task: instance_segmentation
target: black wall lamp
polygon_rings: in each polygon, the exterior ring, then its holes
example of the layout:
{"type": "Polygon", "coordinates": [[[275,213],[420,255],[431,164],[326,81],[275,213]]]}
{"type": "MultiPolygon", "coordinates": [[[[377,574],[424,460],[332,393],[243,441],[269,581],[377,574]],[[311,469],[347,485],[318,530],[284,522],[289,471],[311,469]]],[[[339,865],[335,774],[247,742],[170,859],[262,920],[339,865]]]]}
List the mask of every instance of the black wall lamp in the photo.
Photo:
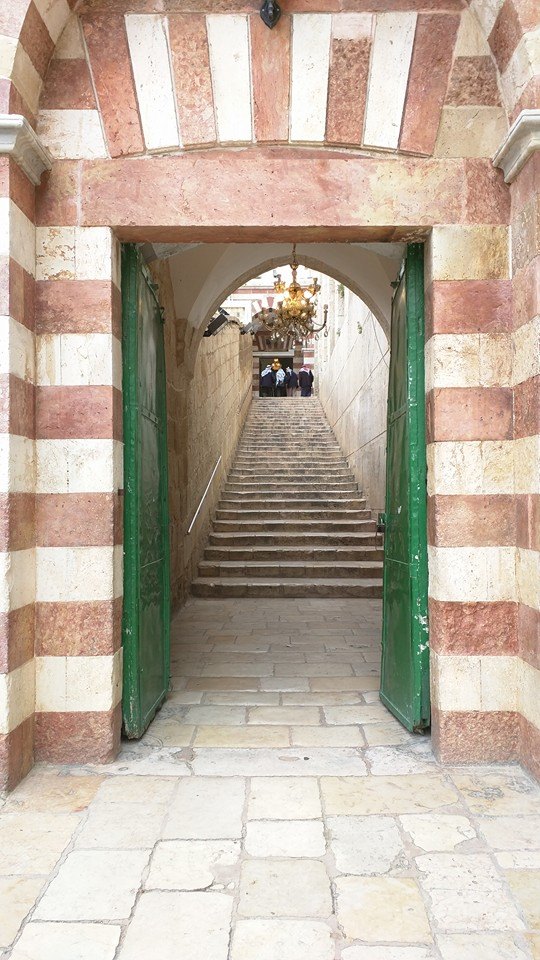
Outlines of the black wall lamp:
{"type": "Polygon", "coordinates": [[[264,0],[261,6],[260,15],[264,23],[271,29],[277,24],[281,16],[281,9],[278,3],[273,0],[264,0]]]}

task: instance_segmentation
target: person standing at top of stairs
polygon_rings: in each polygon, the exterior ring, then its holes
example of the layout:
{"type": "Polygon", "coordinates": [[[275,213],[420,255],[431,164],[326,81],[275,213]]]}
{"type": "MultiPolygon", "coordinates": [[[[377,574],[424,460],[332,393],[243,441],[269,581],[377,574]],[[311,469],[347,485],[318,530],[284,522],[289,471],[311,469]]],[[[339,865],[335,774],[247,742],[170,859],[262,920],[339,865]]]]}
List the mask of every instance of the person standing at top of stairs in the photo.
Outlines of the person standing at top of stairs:
{"type": "Polygon", "coordinates": [[[298,377],[301,391],[301,397],[311,397],[314,379],[313,373],[307,364],[304,364],[300,370],[298,377]]]}

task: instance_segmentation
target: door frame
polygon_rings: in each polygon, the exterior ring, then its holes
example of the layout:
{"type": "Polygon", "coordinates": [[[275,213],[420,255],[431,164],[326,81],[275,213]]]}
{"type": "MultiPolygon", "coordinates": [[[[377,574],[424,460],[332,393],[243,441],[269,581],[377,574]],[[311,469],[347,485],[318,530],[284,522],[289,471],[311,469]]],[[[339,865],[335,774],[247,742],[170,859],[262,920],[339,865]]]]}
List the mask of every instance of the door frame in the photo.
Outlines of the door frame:
{"type": "Polygon", "coordinates": [[[141,736],[166,698],[170,683],[170,555],[169,532],[167,416],[166,395],[166,373],[163,337],[161,343],[162,383],[158,393],[161,427],[158,444],[161,483],[160,500],[160,529],[164,551],[163,590],[163,656],[164,690],[143,716],[141,708],[140,632],[139,604],[140,565],[140,545],[139,541],[141,437],[139,427],[138,387],[139,383],[139,285],[142,281],[147,285],[163,323],[163,312],[157,296],[156,288],[135,244],[125,243],[121,249],[122,335],[123,436],[124,444],[124,563],[123,578],[124,588],[122,626],[123,664],[123,683],[122,706],[124,731],[129,738],[137,738],[141,736]]]}

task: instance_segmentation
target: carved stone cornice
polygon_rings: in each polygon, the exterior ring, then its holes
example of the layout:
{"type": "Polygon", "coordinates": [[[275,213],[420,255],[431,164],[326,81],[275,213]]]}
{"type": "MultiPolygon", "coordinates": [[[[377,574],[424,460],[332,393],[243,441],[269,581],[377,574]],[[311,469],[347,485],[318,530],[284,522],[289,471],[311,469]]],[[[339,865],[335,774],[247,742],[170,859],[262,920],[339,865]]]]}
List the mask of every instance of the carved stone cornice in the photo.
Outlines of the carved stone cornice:
{"type": "Polygon", "coordinates": [[[52,165],[52,159],[26,118],[20,115],[0,114],[0,155],[11,156],[21,168],[32,183],[38,186],[43,172],[50,169],[52,165]]]}
{"type": "Polygon", "coordinates": [[[493,158],[493,164],[503,170],[505,182],[511,183],[516,177],[534,151],[540,149],[540,109],[528,109],[522,111],[510,128],[506,137],[493,158]]]}

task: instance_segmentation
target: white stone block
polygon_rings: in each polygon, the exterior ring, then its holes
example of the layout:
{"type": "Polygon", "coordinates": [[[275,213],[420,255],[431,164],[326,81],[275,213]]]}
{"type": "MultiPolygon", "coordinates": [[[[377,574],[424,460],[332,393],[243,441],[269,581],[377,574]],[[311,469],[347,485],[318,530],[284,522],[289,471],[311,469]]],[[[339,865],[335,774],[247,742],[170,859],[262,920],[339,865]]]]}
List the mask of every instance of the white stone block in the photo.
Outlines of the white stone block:
{"type": "Polygon", "coordinates": [[[515,547],[428,547],[429,571],[429,595],[436,600],[463,602],[486,602],[516,599],[515,568],[515,547]]]}
{"type": "Polygon", "coordinates": [[[85,54],[84,46],[82,41],[79,20],[76,14],[72,14],[65,26],[56,46],[54,54],[54,59],[85,59],[85,54]]]}
{"type": "Polygon", "coordinates": [[[525,604],[535,610],[540,610],[540,553],[536,550],[527,549],[518,547],[516,557],[516,571],[518,598],[520,602],[525,604]]]}
{"type": "Polygon", "coordinates": [[[398,146],[416,26],[417,14],[409,12],[389,12],[377,14],[367,95],[364,141],[365,145],[394,149],[398,146]]]}
{"type": "Polygon", "coordinates": [[[0,735],[6,735],[17,727],[34,712],[35,692],[35,663],[33,659],[8,673],[0,673],[0,735]]]}
{"type": "Polygon", "coordinates": [[[540,671],[527,662],[523,661],[518,661],[519,703],[519,709],[521,714],[535,727],[540,728],[540,671]]]}
{"type": "Polygon", "coordinates": [[[218,138],[222,142],[249,142],[253,139],[252,126],[250,62],[247,17],[239,15],[227,14],[225,15],[208,15],[206,19],[218,138]]]}
{"type": "Polygon", "coordinates": [[[19,609],[34,602],[35,596],[35,549],[24,549],[26,550],[6,551],[0,552],[0,613],[6,613],[12,610],[19,609]]]}
{"type": "Polygon", "coordinates": [[[167,22],[165,18],[159,15],[138,15],[130,14],[125,17],[127,35],[145,143],[148,150],[163,150],[180,144],[176,113],[176,108],[170,64],[167,22]]]}
{"type": "Polygon", "coordinates": [[[11,77],[12,81],[27,103],[33,114],[38,112],[40,94],[43,83],[42,78],[34,66],[23,45],[19,43],[16,50],[11,77]]]}
{"type": "Polygon", "coordinates": [[[55,44],[62,33],[71,13],[69,5],[66,0],[35,0],[36,6],[55,44]]]}
{"type": "Polygon", "coordinates": [[[488,38],[496,21],[498,14],[503,4],[504,0],[472,0],[470,5],[471,15],[474,16],[481,26],[484,36],[488,38]]]}
{"type": "Polygon", "coordinates": [[[17,492],[34,492],[36,472],[35,459],[35,443],[32,439],[12,434],[1,434],[0,439],[0,493],[17,492]]]}
{"type": "Polygon", "coordinates": [[[436,157],[451,158],[467,157],[472,158],[491,158],[496,152],[508,132],[508,123],[505,110],[500,106],[443,106],[433,155],[436,157]]]}
{"type": "Polygon", "coordinates": [[[529,493],[540,493],[540,436],[530,436],[517,439],[513,442],[514,458],[514,470],[515,492],[520,494],[529,493]]]}
{"type": "Polygon", "coordinates": [[[332,15],[332,39],[349,40],[370,39],[373,31],[373,15],[362,13],[341,13],[332,15]]]}
{"type": "Polygon", "coordinates": [[[432,651],[430,661],[432,696],[433,705],[443,711],[475,711],[481,709],[481,682],[480,657],[454,656],[441,656],[432,651]]]}
{"type": "Polygon", "coordinates": [[[75,227],[75,274],[78,280],[111,280],[113,265],[113,234],[109,227],[75,227]]]}
{"type": "Polygon", "coordinates": [[[518,709],[518,674],[519,660],[512,656],[481,656],[480,661],[481,711],[514,711],[518,709]]]}
{"type": "Polygon", "coordinates": [[[18,206],[10,198],[2,197],[0,201],[0,256],[11,257],[33,277],[36,272],[35,253],[36,231],[34,226],[18,206]]]}
{"type": "Polygon", "coordinates": [[[457,57],[481,56],[492,55],[486,38],[488,34],[484,34],[476,17],[471,10],[462,10],[460,24],[456,41],[455,51],[454,55],[457,57]]]}
{"type": "Polygon", "coordinates": [[[36,280],[63,279],[75,279],[75,227],[36,227],[36,280]]]}
{"type": "Polygon", "coordinates": [[[121,366],[118,362],[118,355],[122,353],[118,339],[109,334],[69,334],[55,335],[42,335],[38,340],[38,384],[43,385],[114,385],[121,390],[121,366]]]}
{"type": "Polygon", "coordinates": [[[120,442],[107,439],[45,439],[36,441],[37,485],[37,493],[64,493],[105,492],[116,491],[121,484],[122,471],[121,467],[123,446],[120,442]]]}
{"type": "Polygon", "coordinates": [[[37,133],[53,159],[90,159],[105,158],[107,154],[99,112],[91,109],[40,110],[37,126],[37,133]]]}
{"type": "Polygon", "coordinates": [[[514,335],[513,384],[518,384],[530,378],[540,374],[540,315],[536,317],[516,329],[514,335]]]}
{"type": "Polygon", "coordinates": [[[531,30],[524,34],[513,53],[506,70],[502,74],[500,80],[505,105],[509,111],[513,109],[518,101],[524,89],[532,78],[540,73],[540,26],[535,30],[531,30]]]}
{"type": "Polygon", "coordinates": [[[105,712],[115,707],[121,697],[122,651],[118,650],[113,656],[37,657],[35,661],[36,667],[36,712],[105,712]]]}
{"type": "Polygon", "coordinates": [[[113,600],[115,593],[114,548],[111,546],[89,547],[37,547],[36,552],[36,599],[43,602],[60,601],[76,601],[113,600]]]}
{"type": "Polygon", "coordinates": [[[0,373],[5,374],[13,374],[23,380],[33,382],[35,374],[35,360],[34,337],[33,332],[10,317],[0,315],[0,373]]]}
{"type": "Polygon", "coordinates": [[[332,18],[331,14],[293,14],[292,50],[292,73],[290,123],[290,139],[295,141],[314,142],[322,142],[325,138],[332,18]]]}

